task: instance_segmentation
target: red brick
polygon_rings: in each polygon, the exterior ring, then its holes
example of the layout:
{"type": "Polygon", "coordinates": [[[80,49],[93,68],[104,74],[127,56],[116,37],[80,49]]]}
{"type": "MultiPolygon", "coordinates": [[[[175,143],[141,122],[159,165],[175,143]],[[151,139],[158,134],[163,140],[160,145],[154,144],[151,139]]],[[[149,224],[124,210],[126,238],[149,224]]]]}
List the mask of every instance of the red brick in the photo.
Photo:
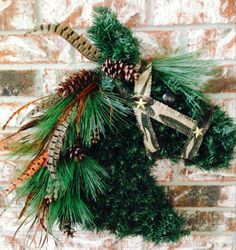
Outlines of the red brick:
{"type": "Polygon", "coordinates": [[[192,236],[185,237],[180,240],[176,243],[164,244],[159,245],[161,246],[156,246],[152,243],[148,243],[147,250],[199,250],[221,250],[219,249],[226,250],[232,250],[233,238],[231,235],[201,235],[190,235],[192,236]]]}
{"type": "Polygon", "coordinates": [[[219,67],[220,72],[217,78],[205,84],[204,88],[205,92],[209,93],[228,92],[236,92],[236,66],[234,65],[227,65],[219,67]]]}
{"type": "Polygon", "coordinates": [[[184,24],[188,24],[219,23],[235,23],[236,17],[236,6],[234,0],[197,0],[193,1],[177,0],[167,1],[169,0],[154,0],[153,17],[153,25],[163,25],[184,24]]]}
{"type": "Polygon", "coordinates": [[[74,27],[88,27],[92,22],[92,13],[93,7],[103,6],[112,7],[116,12],[120,21],[131,26],[146,25],[146,0],[140,0],[136,1],[130,0],[121,1],[117,0],[107,0],[103,1],[99,0],[87,1],[68,1],[64,0],[60,1],[48,1],[44,0],[40,2],[41,12],[43,20],[43,23],[62,23],[74,27]]]}
{"type": "Polygon", "coordinates": [[[90,232],[78,232],[73,239],[66,239],[66,237],[65,236],[61,238],[61,239],[63,243],[63,247],[67,248],[66,247],[74,249],[82,249],[101,250],[115,250],[116,242],[116,238],[112,235],[111,235],[104,233],[100,233],[98,234],[90,232]]]}
{"type": "Polygon", "coordinates": [[[176,168],[176,164],[171,163],[170,160],[164,159],[162,160],[157,160],[156,164],[153,167],[151,171],[152,175],[155,177],[158,182],[168,182],[172,181],[172,180],[174,176],[174,169],[176,168]]]}
{"type": "Polygon", "coordinates": [[[27,70],[4,70],[0,71],[0,83],[1,81],[0,90],[0,96],[28,96],[37,95],[36,86],[36,73],[35,71],[27,70]]]}
{"type": "Polygon", "coordinates": [[[231,97],[224,96],[226,97],[224,98],[219,98],[216,96],[211,96],[211,99],[213,103],[218,105],[221,106],[222,110],[224,110],[228,115],[234,119],[236,118],[236,97],[235,95],[231,97]]]}
{"type": "MultiPolygon", "coordinates": [[[[11,115],[22,106],[27,103],[33,100],[35,100],[35,98],[13,99],[13,97],[8,98],[4,99],[0,103],[0,114],[2,114],[0,117],[0,127],[2,127],[6,122],[11,115]]],[[[25,115],[28,113],[33,106],[34,105],[30,105],[28,108],[24,109],[16,115],[14,117],[10,122],[7,127],[7,128],[11,129],[12,128],[19,127],[20,123],[25,115]]]]}
{"type": "Polygon", "coordinates": [[[25,37],[22,35],[16,36],[12,35],[8,36],[0,36],[0,63],[4,64],[8,64],[12,63],[16,64],[35,63],[70,63],[72,59],[70,53],[71,45],[62,38],[58,36],[53,34],[43,35],[38,35],[29,35],[25,37]]]}
{"type": "Polygon", "coordinates": [[[185,31],[181,30],[152,31],[144,32],[136,32],[137,37],[147,45],[143,45],[144,54],[143,52],[144,58],[151,57],[158,57],[169,54],[174,52],[178,49],[182,49],[182,51],[193,51],[198,50],[202,51],[202,57],[208,59],[235,59],[236,57],[235,49],[236,41],[236,34],[234,29],[212,29],[208,30],[202,29],[189,29],[185,31]]]}
{"type": "MultiPolygon", "coordinates": [[[[104,234],[86,233],[82,232],[80,233],[76,233],[74,239],[69,239],[60,233],[55,233],[55,235],[59,241],[57,241],[58,247],[62,247],[63,249],[80,250],[118,250],[115,246],[116,239],[111,235],[104,234]]],[[[17,234],[15,239],[13,239],[14,231],[8,231],[6,234],[5,232],[0,236],[0,240],[5,242],[2,249],[39,249],[40,235],[40,230],[34,239],[31,234],[30,240],[34,240],[31,245],[29,245],[30,241],[29,241],[27,245],[27,240],[26,236],[27,232],[23,226],[23,229],[17,234]],[[3,248],[7,246],[9,248],[3,248]]],[[[48,240],[45,245],[41,249],[55,249],[55,242],[53,238],[49,234],[48,240]]]]}
{"type": "Polygon", "coordinates": [[[119,244],[119,249],[126,250],[143,250],[144,245],[144,241],[142,237],[127,237],[123,239],[119,244]]]}
{"type": "Polygon", "coordinates": [[[168,186],[168,194],[170,198],[172,205],[176,207],[234,207],[236,204],[235,195],[236,197],[236,186],[168,186]]]}
{"type": "MultiPolygon", "coordinates": [[[[19,222],[18,217],[22,208],[18,207],[13,207],[15,208],[7,208],[7,209],[3,214],[2,218],[1,216],[0,230],[1,232],[5,231],[9,231],[13,232],[17,230],[17,229],[20,225],[20,220],[19,222]]],[[[23,227],[22,230],[27,229],[23,227]]]]}
{"type": "Polygon", "coordinates": [[[189,228],[193,231],[212,231],[227,232],[225,231],[234,232],[236,229],[236,220],[235,213],[231,212],[225,212],[209,211],[203,212],[205,211],[179,211],[186,219],[187,220],[186,224],[188,228],[189,228]]]}
{"type": "Polygon", "coordinates": [[[185,167],[182,163],[179,171],[179,173],[181,181],[188,181],[197,182],[199,181],[206,182],[206,185],[208,181],[225,181],[223,182],[232,181],[236,181],[236,166],[235,162],[234,165],[232,162],[231,168],[225,170],[211,171],[212,172],[207,171],[203,171],[196,167],[191,166],[185,167]]]}
{"type": "Polygon", "coordinates": [[[0,173],[1,179],[0,183],[8,183],[14,178],[17,176],[17,172],[19,172],[20,171],[22,166],[21,166],[17,164],[12,161],[4,161],[0,160],[0,173]]]}
{"type": "Polygon", "coordinates": [[[0,6],[0,16],[1,14],[0,23],[0,28],[3,29],[7,30],[12,29],[27,29],[31,28],[35,26],[35,18],[34,5],[34,1],[32,0],[7,0],[5,1],[1,1],[0,6]]]}

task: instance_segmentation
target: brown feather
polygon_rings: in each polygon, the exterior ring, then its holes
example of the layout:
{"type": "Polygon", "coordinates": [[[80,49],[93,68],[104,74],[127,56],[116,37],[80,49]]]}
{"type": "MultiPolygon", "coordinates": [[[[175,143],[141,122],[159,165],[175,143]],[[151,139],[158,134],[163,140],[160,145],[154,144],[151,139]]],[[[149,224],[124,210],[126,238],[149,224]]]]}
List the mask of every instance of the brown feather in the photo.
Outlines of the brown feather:
{"type": "Polygon", "coordinates": [[[32,161],[31,162],[25,171],[18,177],[14,180],[12,182],[10,186],[5,190],[7,193],[8,194],[10,193],[19,185],[25,180],[27,179],[37,172],[46,161],[48,156],[48,153],[45,151],[44,151],[39,155],[32,161]]]}
{"type": "Polygon", "coordinates": [[[70,119],[71,113],[75,111],[76,106],[69,106],[59,119],[58,125],[57,125],[55,129],[52,137],[49,143],[48,148],[48,156],[47,167],[53,179],[56,179],[56,165],[58,160],[60,156],[61,149],[64,137],[67,129],[70,123],[70,119]]]}
{"type": "Polygon", "coordinates": [[[15,116],[15,115],[19,114],[22,110],[26,108],[32,104],[40,100],[47,98],[49,96],[44,96],[46,97],[42,97],[32,101],[22,106],[13,113],[4,125],[3,127],[3,131],[7,126],[8,124],[15,116]]]}
{"type": "Polygon", "coordinates": [[[78,34],[69,27],[61,25],[62,24],[44,24],[37,27],[31,32],[27,33],[27,34],[40,31],[43,32],[52,32],[57,34],[63,38],[68,42],[74,47],[83,55],[88,59],[96,62],[99,56],[99,52],[82,34],[78,34]]]}

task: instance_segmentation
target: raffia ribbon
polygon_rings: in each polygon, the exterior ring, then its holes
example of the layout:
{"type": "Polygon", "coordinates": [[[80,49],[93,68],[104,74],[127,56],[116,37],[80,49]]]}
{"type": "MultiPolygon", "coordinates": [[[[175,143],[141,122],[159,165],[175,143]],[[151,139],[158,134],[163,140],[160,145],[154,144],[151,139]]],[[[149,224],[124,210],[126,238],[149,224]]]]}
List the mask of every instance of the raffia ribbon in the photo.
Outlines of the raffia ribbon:
{"type": "Polygon", "coordinates": [[[152,118],[157,121],[170,127],[186,135],[188,138],[183,150],[182,157],[186,159],[190,159],[194,157],[198,150],[201,145],[204,135],[208,129],[210,124],[211,112],[205,117],[203,122],[199,122],[185,115],[154,99],[150,97],[152,77],[151,76],[151,64],[148,64],[144,71],[140,72],[140,76],[135,83],[135,93],[134,100],[141,100],[146,104],[141,107],[134,105],[134,112],[136,116],[139,126],[144,135],[144,144],[147,150],[152,153],[156,152],[159,148],[155,133],[152,126],[150,118],[152,118]]]}

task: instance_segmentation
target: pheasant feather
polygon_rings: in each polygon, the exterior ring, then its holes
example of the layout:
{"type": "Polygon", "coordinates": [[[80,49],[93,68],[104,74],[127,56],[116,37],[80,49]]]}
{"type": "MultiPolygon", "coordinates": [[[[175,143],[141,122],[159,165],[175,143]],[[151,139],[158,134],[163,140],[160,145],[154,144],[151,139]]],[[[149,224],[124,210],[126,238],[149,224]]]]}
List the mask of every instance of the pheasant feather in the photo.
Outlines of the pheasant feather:
{"type": "Polygon", "coordinates": [[[45,151],[38,156],[32,161],[24,172],[18,177],[14,180],[12,182],[10,186],[5,190],[7,193],[8,194],[10,193],[19,185],[25,180],[27,179],[37,172],[44,163],[45,165],[45,163],[47,159],[47,155],[48,155],[46,151],[45,151]]]}
{"type": "Polygon", "coordinates": [[[56,94],[52,94],[47,97],[47,98],[43,100],[34,107],[22,120],[20,124],[22,124],[28,117],[29,119],[31,118],[38,113],[42,112],[44,110],[48,109],[48,108],[53,106],[62,98],[60,97],[56,94]]]}
{"type": "Polygon", "coordinates": [[[80,35],[73,31],[70,27],[64,26],[60,24],[45,24],[38,27],[37,27],[31,32],[27,34],[40,31],[45,32],[51,32],[55,33],[59,35],[72,45],[74,47],[83,55],[88,59],[96,62],[99,56],[99,52],[97,48],[95,48],[81,33],[80,35]]]}
{"type": "Polygon", "coordinates": [[[49,155],[47,163],[47,167],[51,175],[52,179],[56,179],[56,165],[59,158],[63,142],[64,137],[67,129],[70,123],[71,114],[75,111],[76,106],[72,107],[74,108],[70,107],[69,115],[68,113],[64,121],[60,123],[57,126],[54,132],[51,140],[50,140],[48,148],[49,148],[49,155]]]}
{"type": "Polygon", "coordinates": [[[3,130],[5,129],[11,120],[23,110],[28,107],[32,104],[33,104],[39,101],[40,100],[47,98],[49,96],[44,96],[46,97],[41,97],[26,104],[22,106],[14,112],[3,126],[3,130]]]}

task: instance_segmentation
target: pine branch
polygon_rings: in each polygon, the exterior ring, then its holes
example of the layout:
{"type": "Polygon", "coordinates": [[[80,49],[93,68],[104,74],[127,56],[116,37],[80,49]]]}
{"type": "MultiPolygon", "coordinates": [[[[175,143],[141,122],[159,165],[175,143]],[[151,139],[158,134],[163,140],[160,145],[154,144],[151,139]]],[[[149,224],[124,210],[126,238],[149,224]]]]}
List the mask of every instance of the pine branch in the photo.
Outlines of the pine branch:
{"type": "Polygon", "coordinates": [[[93,92],[89,95],[87,97],[84,104],[84,109],[78,129],[82,143],[88,147],[91,143],[91,137],[93,133],[97,130],[102,134],[106,136],[105,126],[114,131],[114,129],[118,129],[120,125],[124,125],[126,116],[129,112],[129,109],[124,106],[124,101],[114,94],[110,92],[106,91],[98,90],[100,91],[93,92]]]}
{"type": "Polygon", "coordinates": [[[206,96],[200,91],[203,83],[209,80],[214,78],[216,75],[216,70],[214,70],[215,62],[207,60],[202,60],[198,57],[201,55],[197,52],[192,52],[179,55],[175,55],[164,58],[159,59],[155,59],[152,61],[153,69],[153,76],[154,80],[158,81],[162,81],[164,85],[168,88],[174,93],[182,95],[186,99],[187,105],[197,113],[201,113],[201,107],[199,101],[207,100],[206,96]]]}
{"type": "Polygon", "coordinates": [[[140,57],[139,47],[138,40],[134,38],[131,31],[126,27],[121,24],[117,19],[115,14],[109,8],[103,7],[97,7],[94,12],[94,20],[93,25],[88,31],[90,38],[94,41],[95,45],[100,51],[99,63],[103,63],[108,58],[116,60],[122,60],[124,63],[135,64],[139,63],[140,57]]]}

